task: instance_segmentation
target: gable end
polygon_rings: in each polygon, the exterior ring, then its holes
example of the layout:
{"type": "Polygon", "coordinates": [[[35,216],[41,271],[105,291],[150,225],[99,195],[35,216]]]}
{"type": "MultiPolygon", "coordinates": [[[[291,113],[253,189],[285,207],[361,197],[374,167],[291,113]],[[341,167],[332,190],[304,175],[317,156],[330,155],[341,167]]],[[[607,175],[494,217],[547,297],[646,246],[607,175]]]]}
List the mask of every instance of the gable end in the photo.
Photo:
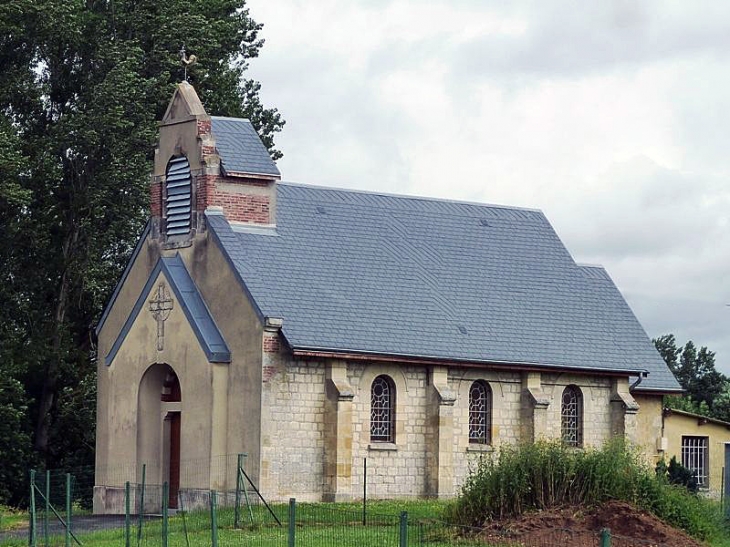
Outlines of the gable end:
{"type": "Polygon", "coordinates": [[[230,363],[231,359],[230,352],[223,337],[188,272],[180,256],[177,254],[169,258],[163,257],[158,260],[117,338],[105,359],[105,364],[109,366],[120,349],[134,322],[145,304],[160,273],[164,273],[184,313],[210,363],[230,363]]]}

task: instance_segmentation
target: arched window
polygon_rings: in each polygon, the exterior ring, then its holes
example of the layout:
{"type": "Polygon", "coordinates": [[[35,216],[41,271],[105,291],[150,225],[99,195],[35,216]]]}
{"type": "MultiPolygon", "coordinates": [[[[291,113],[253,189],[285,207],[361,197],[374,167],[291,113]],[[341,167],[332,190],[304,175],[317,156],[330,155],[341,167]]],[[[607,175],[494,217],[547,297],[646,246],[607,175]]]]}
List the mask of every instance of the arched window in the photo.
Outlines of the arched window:
{"type": "Polygon", "coordinates": [[[396,394],[395,385],[392,379],[385,375],[380,375],[374,379],[371,388],[371,416],[370,437],[372,442],[395,442],[395,400],[396,394]]]}
{"type": "Polygon", "coordinates": [[[561,434],[562,442],[568,446],[581,447],[583,442],[583,406],[582,395],[578,387],[574,386],[568,386],[563,390],[561,409],[561,434]]]}
{"type": "Polygon", "coordinates": [[[165,228],[167,236],[188,234],[191,229],[192,193],[192,177],[187,157],[181,156],[170,159],[167,167],[165,183],[165,211],[166,223],[165,228]]]}
{"type": "Polygon", "coordinates": [[[475,381],[471,386],[469,393],[469,442],[477,444],[491,444],[492,423],[492,398],[491,390],[487,383],[483,381],[475,381]]]}

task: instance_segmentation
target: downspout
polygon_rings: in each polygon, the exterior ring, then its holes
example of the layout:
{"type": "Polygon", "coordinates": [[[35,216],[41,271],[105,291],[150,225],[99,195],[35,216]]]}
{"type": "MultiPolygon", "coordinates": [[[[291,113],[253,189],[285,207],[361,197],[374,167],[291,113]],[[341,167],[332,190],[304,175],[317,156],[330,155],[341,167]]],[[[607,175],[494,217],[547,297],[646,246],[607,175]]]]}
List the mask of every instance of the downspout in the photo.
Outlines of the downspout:
{"type": "Polygon", "coordinates": [[[648,371],[644,370],[639,375],[638,379],[630,386],[629,391],[633,391],[637,386],[639,386],[643,379],[647,377],[648,375],[648,371]]]}

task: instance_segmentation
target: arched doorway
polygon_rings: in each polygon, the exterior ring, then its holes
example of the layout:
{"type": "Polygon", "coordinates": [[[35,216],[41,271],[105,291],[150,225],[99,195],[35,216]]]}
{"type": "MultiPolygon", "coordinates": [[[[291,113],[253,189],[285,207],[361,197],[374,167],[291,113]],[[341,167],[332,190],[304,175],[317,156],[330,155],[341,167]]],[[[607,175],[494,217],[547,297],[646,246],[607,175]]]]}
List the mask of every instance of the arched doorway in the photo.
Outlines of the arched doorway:
{"type": "Polygon", "coordinates": [[[169,493],[168,503],[170,508],[177,508],[178,496],[180,485],[180,462],[182,407],[182,393],[178,376],[168,364],[155,364],[148,368],[141,380],[138,399],[137,428],[137,469],[140,476],[142,467],[146,466],[146,482],[150,485],[168,483],[169,493]]]}

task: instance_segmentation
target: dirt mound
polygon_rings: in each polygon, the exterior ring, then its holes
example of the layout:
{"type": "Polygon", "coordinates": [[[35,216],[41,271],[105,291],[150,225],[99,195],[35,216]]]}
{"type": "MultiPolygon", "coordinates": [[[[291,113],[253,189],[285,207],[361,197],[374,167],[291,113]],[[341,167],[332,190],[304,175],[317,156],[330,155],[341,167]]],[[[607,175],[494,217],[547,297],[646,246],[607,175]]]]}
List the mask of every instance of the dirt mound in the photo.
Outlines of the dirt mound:
{"type": "Polygon", "coordinates": [[[484,534],[488,540],[507,542],[528,546],[557,545],[564,547],[600,546],[600,531],[604,528],[609,528],[612,538],[611,547],[702,547],[702,543],[692,538],[685,533],[666,524],[654,516],[625,502],[610,502],[595,508],[573,507],[564,507],[526,514],[521,517],[492,522],[486,527],[484,534]]]}

